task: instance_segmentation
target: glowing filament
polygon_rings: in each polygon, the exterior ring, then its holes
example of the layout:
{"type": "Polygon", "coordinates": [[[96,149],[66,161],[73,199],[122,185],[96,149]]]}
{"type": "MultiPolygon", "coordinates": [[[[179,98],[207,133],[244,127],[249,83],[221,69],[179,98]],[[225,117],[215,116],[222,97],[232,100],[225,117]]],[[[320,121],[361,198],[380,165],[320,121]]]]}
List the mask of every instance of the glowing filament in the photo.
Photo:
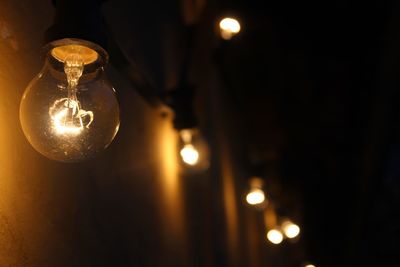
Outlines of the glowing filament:
{"type": "Polygon", "coordinates": [[[68,97],[56,100],[49,110],[49,114],[52,120],[53,128],[58,135],[68,135],[73,136],[78,135],[94,121],[94,115],[92,111],[87,111],[82,109],[76,95],[78,82],[83,72],[84,64],[80,55],[76,53],[73,53],[66,57],[64,64],[64,71],[67,77],[68,87],[68,97]]]}
{"type": "Polygon", "coordinates": [[[78,135],[85,128],[89,128],[89,126],[93,121],[93,112],[80,109],[80,105],[79,101],[75,100],[71,100],[67,98],[61,98],[63,99],[56,100],[52,107],[48,110],[53,123],[53,127],[57,134],[64,135],[62,134],[73,135],[78,135]]]}

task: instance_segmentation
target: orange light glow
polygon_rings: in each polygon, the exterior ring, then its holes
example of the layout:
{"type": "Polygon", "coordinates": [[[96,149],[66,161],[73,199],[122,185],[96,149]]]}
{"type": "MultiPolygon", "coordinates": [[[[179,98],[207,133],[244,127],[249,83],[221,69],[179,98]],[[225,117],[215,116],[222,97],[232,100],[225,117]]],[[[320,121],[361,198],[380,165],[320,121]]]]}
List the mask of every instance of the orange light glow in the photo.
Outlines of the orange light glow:
{"type": "Polygon", "coordinates": [[[156,152],[160,166],[160,172],[157,178],[161,183],[159,199],[159,203],[161,204],[160,214],[162,218],[162,223],[161,223],[163,239],[170,246],[175,246],[182,247],[182,249],[179,253],[182,257],[182,261],[186,261],[184,257],[187,254],[184,242],[186,239],[185,235],[186,221],[184,211],[184,201],[183,201],[181,177],[179,171],[179,157],[177,148],[179,137],[176,131],[172,126],[171,121],[167,120],[161,120],[153,124],[157,142],[155,144],[156,152]]]}
{"type": "Polygon", "coordinates": [[[177,144],[177,137],[176,133],[172,127],[166,122],[161,122],[159,128],[158,132],[159,152],[162,169],[162,175],[165,194],[168,199],[166,203],[175,203],[172,205],[178,205],[179,191],[179,181],[177,154],[176,148],[177,144]]]}

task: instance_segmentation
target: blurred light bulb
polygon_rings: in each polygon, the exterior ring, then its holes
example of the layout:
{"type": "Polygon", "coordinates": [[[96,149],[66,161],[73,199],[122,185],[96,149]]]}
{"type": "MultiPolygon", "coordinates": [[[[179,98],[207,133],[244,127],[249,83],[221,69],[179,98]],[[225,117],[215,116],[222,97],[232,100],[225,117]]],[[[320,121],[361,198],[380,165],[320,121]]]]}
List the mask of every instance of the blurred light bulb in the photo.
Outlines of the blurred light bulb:
{"type": "Polygon", "coordinates": [[[220,32],[222,38],[226,40],[228,40],[232,38],[235,35],[240,32],[241,27],[239,22],[236,19],[227,17],[227,18],[222,19],[219,24],[220,32]]]}
{"type": "Polygon", "coordinates": [[[269,230],[267,234],[267,237],[270,242],[274,244],[280,244],[283,240],[283,235],[280,230],[275,229],[271,229],[273,230],[269,230]]]}
{"type": "Polygon", "coordinates": [[[114,138],[119,128],[119,109],[114,90],[105,76],[103,67],[107,63],[108,55],[102,48],[95,44],[86,41],[75,39],[63,39],[49,44],[45,65],[40,73],[31,82],[25,91],[21,101],[20,110],[21,125],[25,135],[32,146],[39,152],[50,159],[67,162],[79,161],[92,157],[98,152],[106,148],[114,138]]]}
{"type": "Polygon", "coordinates": [[[187,164],[192,165],[196,165],[198,161],[199,157],[199,153],[198,152],[193,145],[189,144],[187,144],[181,149],[180,154],[181,156],[183,161],[187,164]]]}
{"type": "Polygon", "coordinates": [[[251,205],[255,205],[263,203],[265,199],[265,195],[263,191],[264,190],[259,189],[255,188],[257,189],[252,189],[247,195],[246,197],[246,201],[251,205]]]}
{"type": "Polygon", "coordinates": [[[194,130],[192,129],[185,129],[180,131],[180,135],[182,140],[183,146],[184,147],[180,150],[180,154],[183,162],[191,166],[192,166],[196,165],[199,161],[199,159],[200,155],[198,151],[192,143],[193,141],[193,134],[194,130]]]}
{"type": "Polygon", "coordinates": [[[294,238],[298,236],[300,232],[300,228],[299,226],[295,224],[290,221],[285,221],[282,225],[282,227],[281,227],[286,237],[290,238],[294,238]]]}
{"type": "Polygon", "coordinates": [[[316,266],[312,264],[308,264],[304,267],[316,267],[316,266]]]}
{"type": "Polygon", "coordinates": [[[258,205],[266,202],[266,199],[265,194],[262,188],[263,188],[264,180],[259,177],[254,176],[250,178],[249,182],[250,186],[250,190],[249,192],[246,196],[246,200],[248,204],[253,205],[258,205]]]}

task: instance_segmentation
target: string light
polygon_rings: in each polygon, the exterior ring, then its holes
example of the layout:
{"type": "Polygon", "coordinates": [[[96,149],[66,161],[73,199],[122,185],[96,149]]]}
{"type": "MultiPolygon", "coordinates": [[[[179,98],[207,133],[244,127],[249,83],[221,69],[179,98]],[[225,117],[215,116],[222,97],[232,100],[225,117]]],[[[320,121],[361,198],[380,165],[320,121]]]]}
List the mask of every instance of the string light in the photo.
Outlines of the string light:
{"type": "Polygon", "coordinates": [[[80,161],[92,157],[97,153],[106,148],[113,140],[119,128],[119,109],[114,90],[108,81],[103,68],[107,61],[108,55],[102,48],[93,43],[78,39],[64,39],[50,43],[47,47],[48,51],[45,64],[42,70],[31,82],[23,94],[20,106],[20,118],[23,131],[31,145],[39,152],[50,159],[68,162],[80,161]]]}
{"type": "Polygon", "coordinates": [[[184,162],[189,165],[195,165],[198,163],[199,155],[198,151],[197,151],[193,145],[189,144],[185,144],[183,148],[181,149],[180,154],[184,162]]]}
{"type": "Polygon", "coordinates": [[[229,17],[225,17],[227,18],[223,18],[220,22],[219,25],[221,37],[226,40],[229,40],[234,36],[240,32],[241,28],[239,21],[234,18],[229,17]]]}
{"type": "Polygon", "coordinates": [[[272,229],[267,232],[267,239],[273,244],[280,244],[283,240],[283,236],[282,232],[277,229],[272,229]]]}
{"type": "Polygon", "coordinates": [[[250,182],[250,190],[248,194],[246,196],[246,200],[248,204],[253,205],[259,205],[265,202],[266,200],[265,194],[263,190],[262,191],[263,180],[260,178],[256,177],[252,177],[249,182],[250,182]]]}
{"type": "Polygon", "coordinates": [[[297,237],[300,233],[300,227],[289,220],[287,220],[283,222],[281,227],[286,237],[291,239],[297,237]]]}
{"type": "Polygon", "coordinates": [[[246,201],[251,205],[257,205],[263,203],[265,199],[265,196],[263,190],[259,189],[252,189],[247,195],[246,197],[246,201]]]}
{"type": "Polygon", "coordinates": [[[180,151],[180,155],[184,163],[191,166],[195,166],[199,161],[200,155],[198,151],[194,145],[193,144],[193,130],[187,129],[185,129],[180,131],[180,135],[182,140],[183,146],[181,150],[180,151]]]}

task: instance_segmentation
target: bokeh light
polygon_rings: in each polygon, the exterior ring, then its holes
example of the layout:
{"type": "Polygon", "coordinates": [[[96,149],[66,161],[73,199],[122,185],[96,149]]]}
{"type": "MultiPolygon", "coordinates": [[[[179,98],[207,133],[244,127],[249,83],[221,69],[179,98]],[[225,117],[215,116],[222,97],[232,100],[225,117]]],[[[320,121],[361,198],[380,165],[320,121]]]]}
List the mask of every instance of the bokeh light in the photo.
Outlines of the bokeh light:
{"type": "Polygon", "coordinates": [[[222,19],[219,24],[221,36],[223,39],[228,40],[232,38],[235,35],[240,32],[241,28],[240,24],[237,19],[232,18],[228,17],[223,19],[222,19]]]}

